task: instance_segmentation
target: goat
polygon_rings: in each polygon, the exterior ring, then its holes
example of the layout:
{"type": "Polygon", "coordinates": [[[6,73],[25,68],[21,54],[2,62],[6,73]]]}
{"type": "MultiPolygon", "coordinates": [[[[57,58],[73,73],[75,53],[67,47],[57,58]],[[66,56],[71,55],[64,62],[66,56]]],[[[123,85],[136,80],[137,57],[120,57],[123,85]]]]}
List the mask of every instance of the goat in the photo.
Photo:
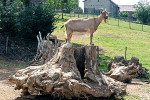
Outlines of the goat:
{"type": "Polygon", "coordinates": [[[99,25],[102,21],[103,19],[106,24],[106,19],[108,19],[108,12],[107,14],[106,10],[102,9],[99,10],[102,10],[101,14],[97,17],[86,18],[82,18],[70,19],[62,26],[61,27],[62,29],[65,25],[66,31],[66,42],[70,43],[73,31],[74,32],[85,32],[90,33],[90,45],[94,45],[92,41],[93,35],[93,34],[97,29],[99,25]]]}

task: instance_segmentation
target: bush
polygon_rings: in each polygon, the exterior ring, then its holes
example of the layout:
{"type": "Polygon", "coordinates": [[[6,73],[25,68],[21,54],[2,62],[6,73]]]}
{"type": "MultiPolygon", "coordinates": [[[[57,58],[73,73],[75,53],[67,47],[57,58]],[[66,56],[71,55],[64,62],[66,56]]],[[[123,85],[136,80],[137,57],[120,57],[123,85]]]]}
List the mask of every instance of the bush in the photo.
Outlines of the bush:
{"type": "Polygon", "coordinates": [[[47,9],[42,7],[43,6],[39,6],[34,8],[28,7],[26,8],[21,12],[19,18],[20,16],[19,20],[20,20],[19,22],[21,23],[18,23],[18,33],[20,33],[19,35],[23,37],[30,38],[35,38],[39,31],[41,32],[43,36],[47,35],[47,33],[49,33],[53,32],[54,28],[55,30],[54,24],[55,20],[54,15],[55,14],[51,12],[47,9]]]}
{"type": "Polygon", "coordinates": [[[120,12],[119,15],[119,17],[128,17],[129,15],[129,13],[127,12],[120,12]]]}
{"type": "Polygon", "coordinates": [[[51,33],[55,28],[54,26],[55,22],[55,18],[53,17],[56,15],[47,8],[40,5],[36,7],[24,7],[22,2],[19,0],[15,0],[15,1],[7,3],[7,5],[6,6],[2,5],[1,7],[0,22],[0,26],[2,29],[3,33],[9,33],[8,35],[12,37],[17,37],[27,39],[36,39],[36,35],[37,35],[39,31],[41,32],[44,37],[45,35],[46,37],[47,33],[51,33]],[[17,2],[20,1],[20,3],[17,2]]]}

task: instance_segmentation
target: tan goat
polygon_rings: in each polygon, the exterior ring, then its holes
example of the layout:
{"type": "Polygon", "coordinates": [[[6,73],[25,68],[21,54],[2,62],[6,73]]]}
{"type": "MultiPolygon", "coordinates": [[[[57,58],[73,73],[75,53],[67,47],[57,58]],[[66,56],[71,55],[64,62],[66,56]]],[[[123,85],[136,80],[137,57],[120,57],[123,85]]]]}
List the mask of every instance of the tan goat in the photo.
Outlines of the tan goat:
{"type": "Polygon", "coordinates": [[[82,18],[70,19],[65,23],[64,24],[61,28],[63,28],[65,25],[66,31],[66,40],[69,44],[72,36],[73,31],[74,32],[85,32],[90,34],[90,44],[93,45],[92,38],[93,38],[93,34],[97,29],[99,25],[102,21],[103,20],[104,20],[106,24],[106,19],[108,19],[108,12],[107,14],[106,10],[100,9],[102,10],[101,14],[97,17],[86,18],[82,18]]]}

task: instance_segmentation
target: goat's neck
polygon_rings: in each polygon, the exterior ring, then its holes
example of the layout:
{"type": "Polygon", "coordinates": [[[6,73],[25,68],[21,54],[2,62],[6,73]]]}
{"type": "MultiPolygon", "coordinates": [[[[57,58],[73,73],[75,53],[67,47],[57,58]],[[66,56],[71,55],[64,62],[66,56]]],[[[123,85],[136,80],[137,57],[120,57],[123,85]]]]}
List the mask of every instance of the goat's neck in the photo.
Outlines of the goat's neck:
{"type": "Polygon", "coordinates": [[[96,25],[99,26],[99,25],[102,21],[103,19],[102,15],[101,15],[97,17],[96,25]]]}

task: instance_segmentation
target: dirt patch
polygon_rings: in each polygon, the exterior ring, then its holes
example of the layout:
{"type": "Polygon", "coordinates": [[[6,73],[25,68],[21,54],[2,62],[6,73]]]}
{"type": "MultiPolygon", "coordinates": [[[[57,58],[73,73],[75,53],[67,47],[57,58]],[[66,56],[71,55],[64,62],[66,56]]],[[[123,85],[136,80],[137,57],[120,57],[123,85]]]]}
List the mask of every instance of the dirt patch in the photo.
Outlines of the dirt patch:
{"type": "Polygon", "coordinates": [[[137,79],[133,79],[132,83],[127,85],[127,95],[128,95],[130,99],[135,100],[150,100],[150,84],[148,84],[145,82],[141,82],[141,81],[137,79]]]}
{"type": "Polygon", "coordinates": [[[102,35],[103,37],[110,38],[119,38],[119,36],[113,35],[102,35]]]}
{"type": "Polygon", "coordinates": [[[85,38],[89,37],[90,39],[90,34],[89,33],[81,32],[74,32],[72,36],[72,38],[73,40],[85,38]]]}

